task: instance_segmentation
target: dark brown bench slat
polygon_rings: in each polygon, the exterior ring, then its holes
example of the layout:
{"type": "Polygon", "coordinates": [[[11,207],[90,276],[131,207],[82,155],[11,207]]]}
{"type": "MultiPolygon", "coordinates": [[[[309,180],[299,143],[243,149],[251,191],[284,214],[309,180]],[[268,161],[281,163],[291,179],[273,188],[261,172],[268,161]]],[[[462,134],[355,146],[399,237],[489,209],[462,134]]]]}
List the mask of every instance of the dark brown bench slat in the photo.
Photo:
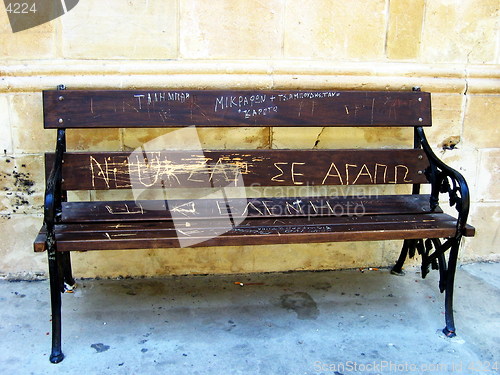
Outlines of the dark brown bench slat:
{"type": "MultiPolygon", "coordinates": [[[[456,230],[456,219],[446,214],[408,215],[385,215],[344,218],[332,218],[318,217],[307,220],[302,218],[264,219],[247,220],[234,229],[222,234],[217,230],[224,227],[224,223],[218,223],[208,219],[203,226],[177,226],[177,230],[181,230],[190,241],[199,241],[196,246],[242,245],[253,244],[304,243],[348,241],[362,241],[400,239],[440,238],[453,236],[456,230]]],[[[179,247],[178,231],[173,228],[172,221],[166,222],[134,223],[123,223],[123,226],[110,224],[72,224],[57,226],[56,233],[59,251],[77,251],[119,249],[134,249],[158,247],[179,247]]],[[[466,235],[473,236],[473,230],[470,226],[466,235]]]]}
{"type": "Polygon", "coordinates": [[[91,91],[84,90],[43,91],[45,128],[145,127],[179,127],[193,125],[209,127],[240,126],[426,126],[431,126],[430,94],[422,92],[346,91],[329,91],[325,90],[305,91],[227,91],[194,90],[182,91],[168,91],[160,89],[149,90],[91,91]]]}
{"type": "MultiPolygon", "coordinates": [[[[311,221],[310,232],[315,234],[315,242],[398,239],[428,237],[435,238],[452,236],[454,232],[455,219],[445,214],[404,216],[399,215],[353,218],[347,223],[344,218],[332,218],[316,217],[311,221]],[[335,228],[337,232],[318,233],[318,227],[327,225],[335,228]],[[390,223],[390,233],[383,230],[390,223]],[[371,233],[374,229],[378,229],[376,234],[371,233]],[[404,224],[400,221],[406,218],[404,224]],[[357,230],[352,229],[357,226],[357,230]]],[[[57,226],[58,240],[58,250],[63,251],[77,251],[119,249],[135,249],[159,247],[179,247],[179,242],[172,221],[157,222],[126,222],[115,224],[62,224],[57,226]],[[105,233],[110,234],[108,238],[105,233]]],[[[241,233],[237,239],[227,239],[228,234],[223,235],[224,239],[220,243],[216,243],[218,239],[208,239],[202,244],[206,246],[280,243],[290,240],[290,236],[298,236],[298,233],[279,234],[277,238],[270,240],[268,234],[265,240],[258,237],[260,234],[255,235],[256,228],[260,228],[264,226],[276,228],[297,227],[298,223],[297,218],[283,218],[277,220],[265,219],[249,220],[240,226],[247,224],[246,230],[253,231],[253,235],[247,234],[242,242],[241,233]],[[251,228],[249,222],[254,224],[251,228]]],[[[42,228],[34,243],[35,251],[40,252],[45,250],[45,232],[42,228]]],[[[472,226],[467,225],[464,235],[474,237],[475,230],[472,226]]],[[[301,237],[294,237],[294,243],[311,242],[301,237]]],[[[217,227],[217,223],[211,220],[209,231],[217,227]]]]}
{"type": "Polygon", "coordinates": [[[304,197],[270,198],[222,199],[168,200],[168,207],[165,201],[156,200],[142,201],[111,201],[81,202],[62,202],[62,222],[66,223],[93,222],[154,221],[172,219],[171,209],[175,218],[198,219],[206,219],[231,216],[235,218],[259,218],[268,217],[275,218],[291,216],[346,216],[402,214],[413,214],[430,213],[430,195],[383,195],[376,197],[368,197],[362,198],[353,196],[329,197],[304,197]]]}
{"type": "Polygon", "coordinates": [[[346,185],[400,184],[428,183],[423,171],[430,165],[422,149],[354,149],[352,150],[227,150],[196,152],[192,151],[162,151],[146,153],[112,152],[66,153],[64,157],[63,172],[63,188],[69,190],[88,190],[166,188],[217,187],[236,186],[240,172],[246,187],[255,184],[266,186],[346,185]]]}
{"type": "Polygon", "coordinates": [[[47,250],[46,243],[46,232],[44,227],[43,226],[37,235],[34,241],[34,251],[37,252],[43,252],[47,250]]]}
{"type": "MultiPolygon", "coordinates": [[[[254,228],[288,226],[292,226],[343,225],[347,224],[358,225],[363,225],[367,223],[387,224],[391,225],[396,222],[415,223],[434,224],[439,223],[436,218],[445,218],[448,220],[452,217],[439,211],[438,213],[414,214],[372,215],[345,217],[332,216],[330,217],[314,217],[310,218],[298,217],[264,218],[251,218],[245,220],[236,227],[241,228],[254,228]]],[[[57,234],[86,232],[95,233],[99,232],[118,233],[132,233],[144,231],[166,231],[174,229],[174,223],[170,220],[165,221],[153,221],[147,222],[126,221],[118,223],[109,222],[91,223],[65,223],[57,225],[57,234]]],[[[176,222],[177,228],[185,229],[194,228],[203,230],[222,229],[227,229],[228,219],[211,219],[197,220],[184,220],[176,222]]]]}

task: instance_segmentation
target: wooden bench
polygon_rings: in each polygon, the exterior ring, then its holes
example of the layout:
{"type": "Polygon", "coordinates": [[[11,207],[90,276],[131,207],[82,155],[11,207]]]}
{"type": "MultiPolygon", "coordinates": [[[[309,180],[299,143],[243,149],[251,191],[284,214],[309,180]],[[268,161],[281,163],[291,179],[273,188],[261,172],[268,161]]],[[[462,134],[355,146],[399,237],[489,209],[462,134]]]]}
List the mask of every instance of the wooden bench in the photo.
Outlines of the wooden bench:
{"type": "Polygon", "coordinates": [[[405,259],[419,253],[422,259],[422,277],[431,267],[440,271],[440,290],[445,292],[446,326],[443,332],[448,336],[455,336],[452,303],[454,277],[461,236],[474,236],[474,229],[466,224],[469,207],[469,192],[464,178],[437,158],[428,144],[423,128],[431,125],[431,94],[416,90],[404,92],[322,91],[205,91],[160,89],[103,91],[60,90],[43,91],[44,127],[57,130],[56,152],[46,155],[47,179],[44,225],[34,243],[35,252],[48,251],[52,310],[52,363],[60,362],[64,358],[61,348],[61,294],[73,281],[69,251],[165,248],[197,246],[252,245],[349,241],[404,240],[401,254],[391,272],[401,274],[405,259]],[[411,127],[415,131],[407,149],[304,149],[200,150],[165,149],[160,136],[160,149],[152,150],[149,143],[132,151],[80,152],[66,151],[65,132],[77,128],[183,128],[183,137],[197,136],[194,127],[211,127],[216,132],[218,127],[268,127],[310,127],[411,127]],[[408,184],[407,194],[389,195],[282,196],[271,198],[249,195],[259,186],[271,187],[341,185],[365,186],[408,184]],[[120,201],[67,201],[67,191],[126,189],[131,197],[120,201]],[[444,213],[438,205],[439,193],[448,193],[450,205],[458,211],[457,219],[444,213]],[[420,194],[420,184],[430,184],[430,194],[420,194]],[[174,192],[193,195],[179,199],[174,192]],[[200,193],[208,187],[212,193],[200,193]]]}

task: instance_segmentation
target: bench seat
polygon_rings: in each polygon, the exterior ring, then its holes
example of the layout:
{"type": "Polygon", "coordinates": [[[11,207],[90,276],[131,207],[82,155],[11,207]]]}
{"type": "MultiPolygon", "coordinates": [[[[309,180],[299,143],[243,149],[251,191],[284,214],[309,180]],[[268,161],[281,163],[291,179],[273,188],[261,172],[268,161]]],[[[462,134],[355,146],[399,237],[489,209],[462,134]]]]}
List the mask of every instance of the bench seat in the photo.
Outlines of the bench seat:
{"type": "MultiPolygon", "coordinates": [[[[63,221],[55,226],[55,233],[58,251],[114,250],[123,249],[170,248],[180,247],[179,238],[187,237],[199,246],[248,245],[315,242],[369,241],[452,237],[456,231],[456,218],[444,213],[438,208],[432,212],[429,207],[430,195],[388,195],[370,199],[340,197],[338,201],[348,200],[353,207],[363,205],[363,215],[322,215],[318,212],[313,216],[314,211],[308,216],[292,211],[296,215],[280,216],[276,215],[264,217],[265,211],[259,209],[258,202],[267,201],[271,211],[284,199],[262,198],[247,200],[252,203],[246,219],[232,228],[228,228],[228,221],[223,219],[217,220],[206,215],[211,207],[215,207],[217,200],[207,200],[197,201],[204,209],[196,216],[186,216],[184,221],[178,217],[172,220],[170,211],[165,209],[165,201],[143,201],[131,201],[67,202],[63,204],[62,215],[63,221]],[[146,206],[161,208],[156,210],[146,210],[146,206]]],[[[336,200],[318,197],[289,198],[287,201],[318,202],[322,201],[331,202],[336,200]]],[[[45,251],[45,237],[42,231],[35,244],[35,251],[45,251]]],[[[192,201],[170,201],[170,206],[183,207],[192,201]]],[[[474,228],[467,224],[464,236],[474,236],[474,228]]],[[[313,208],[312,203],[303,207],[313,208]]]]}

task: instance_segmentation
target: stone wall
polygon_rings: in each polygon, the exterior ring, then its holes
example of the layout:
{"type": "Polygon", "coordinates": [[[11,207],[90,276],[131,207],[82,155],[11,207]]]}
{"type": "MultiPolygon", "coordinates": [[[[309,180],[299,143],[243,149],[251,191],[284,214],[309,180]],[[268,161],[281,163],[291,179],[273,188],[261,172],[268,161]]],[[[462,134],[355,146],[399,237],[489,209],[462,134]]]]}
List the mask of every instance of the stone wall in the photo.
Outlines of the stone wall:
{"type": "MultiPolygon", "coordinates": [[[[45,254],[33,254],[32,242],[41,224],[44,184],[42,153],[54,150],[55,133],[42,127],[41,90],[64,84],[69,88],[123,88],[158,87],[203,89],[208,88],[258,88],[291,89],[310,88],[410,90],[414,85],[432,93],[434,126],[428,132],[428,137],[438,155],[465,175],[472,191],[471,224],[477,227],[477,237],[465,240],[461,255],[461,261],[499,260],[498,237],[500,229],[500,53],[499,6],[497,0],[211,0],[105,0],[82,0],[72,11],[51,22],[13,35],[5,11],[0,9],[0,175],[2,193],[0,204],[0,274],[5,277],[30,278],[44,275],[47,268],[45,254]],[[457,147],[451,150],[442,150],[450,136],[457,147]]],[[[295,269],[324,269],[390,265],[396,259],[401,243],[396,241],[339,244],[262,246],[84,253],[73,255],[75,274],[79,277],[275,271],[295,269]]],[[[224,129],[217,133],[200,131],[201,143],[206,147],[246,148],[314,147],[346,147],[350,145],[407,144],[405,130],[369,129],[351,131],[331,129],[224,129]]],[[[159,131],[105,130],[92,131],[76,130],[68,133],[68,147],[75,150],[128,149],[158,135],[159,131]]]]}

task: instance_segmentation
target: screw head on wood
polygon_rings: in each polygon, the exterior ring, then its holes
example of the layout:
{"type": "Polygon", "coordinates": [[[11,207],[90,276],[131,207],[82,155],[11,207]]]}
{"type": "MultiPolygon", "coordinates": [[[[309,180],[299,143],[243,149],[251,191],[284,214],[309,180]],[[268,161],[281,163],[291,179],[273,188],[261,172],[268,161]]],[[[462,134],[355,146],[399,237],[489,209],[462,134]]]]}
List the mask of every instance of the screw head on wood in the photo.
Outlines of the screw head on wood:
{"type": "Polygon", "coordinates": [[[418,155],[418,159],[421,160],[423,159],[423,155],[418,155]]]}
{"type": "Polygon", "coordinates": [[[61,118],[60,117],[58,121],[59,123],[60,124],[61,124],[65,121],[61,118]]]}
{"type": "Polygon", "coordinates": [[[418,120],[419,122],[423,122],[423,118],[420,117],[418,120]]]}
{"type": "Polygon", "coordinates": [[[424,174],[423,173],[422,169],[421,171],[420,169],[417,173],[420,175],[424,174]]]}
{"type": "Polygon", "coordinates": [[[64,97],[63,96],[59,96],[58,99],[59,101],[63,101],[64,99],[64,97]]]}

